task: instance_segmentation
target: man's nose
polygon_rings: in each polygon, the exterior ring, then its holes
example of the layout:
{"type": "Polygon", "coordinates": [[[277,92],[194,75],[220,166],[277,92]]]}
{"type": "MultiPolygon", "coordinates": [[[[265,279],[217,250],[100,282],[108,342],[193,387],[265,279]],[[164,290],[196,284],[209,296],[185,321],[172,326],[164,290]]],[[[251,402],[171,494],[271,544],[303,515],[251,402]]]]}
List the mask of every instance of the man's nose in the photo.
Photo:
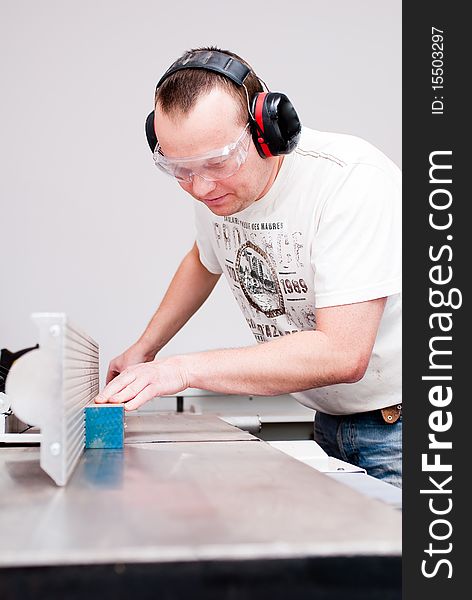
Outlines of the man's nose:
{"type": "Polygon", "coordinates": [[[204,179],[200,176],[194,173],[192,180],[192,189],[194,195],[200,198],[204,198],[216,188],[216,182],[212,181],[208,181],[204,179]]]}

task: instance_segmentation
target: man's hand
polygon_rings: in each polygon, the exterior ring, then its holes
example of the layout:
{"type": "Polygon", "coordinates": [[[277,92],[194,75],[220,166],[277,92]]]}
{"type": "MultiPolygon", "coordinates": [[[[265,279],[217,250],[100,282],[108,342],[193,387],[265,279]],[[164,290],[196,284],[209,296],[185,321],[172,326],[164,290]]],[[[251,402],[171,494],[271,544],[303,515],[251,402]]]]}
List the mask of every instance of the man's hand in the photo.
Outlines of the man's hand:
{"type": "Polygon", "coordinates": [[[172,395],[179,393],[189,387],[187,374],[178,356],[139,364],[128,367],[111,381],[95,399],[95,403],[125,403],[125,410],[129,411],[137,408],[146,402],[157,396],[172,395]]]}
{"type": "Polygon", "coordinates": [[[106,385],[126,369],[131,366],[140,363],[144,363],[152,361],[155,358],[153,354],[145,351],[139,343],[135,343],[128,349],[120,355],[112,360],[109,365],[106,380],[106,385]]]}

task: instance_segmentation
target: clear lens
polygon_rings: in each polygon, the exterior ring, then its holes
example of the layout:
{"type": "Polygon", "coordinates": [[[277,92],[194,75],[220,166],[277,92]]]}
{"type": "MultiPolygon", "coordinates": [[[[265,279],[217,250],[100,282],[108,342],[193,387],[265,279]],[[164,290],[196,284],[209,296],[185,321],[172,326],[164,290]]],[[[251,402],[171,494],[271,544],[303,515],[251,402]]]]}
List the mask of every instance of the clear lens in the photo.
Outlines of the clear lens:
{"type": "Polygon", "coordinates": [[[199,157],[181,158],[174,159],[166,157],[160,153],[160,148],[158,144],[154,153],[154,162],[162,171],[182,182],[190,182],[195,174],[208,181],[215,181],[228,178],[235,174],[240,167],[246,160],[249,148],[250,134],[248,123],[237,141],[221,149],[209,152],[199,157]]]}

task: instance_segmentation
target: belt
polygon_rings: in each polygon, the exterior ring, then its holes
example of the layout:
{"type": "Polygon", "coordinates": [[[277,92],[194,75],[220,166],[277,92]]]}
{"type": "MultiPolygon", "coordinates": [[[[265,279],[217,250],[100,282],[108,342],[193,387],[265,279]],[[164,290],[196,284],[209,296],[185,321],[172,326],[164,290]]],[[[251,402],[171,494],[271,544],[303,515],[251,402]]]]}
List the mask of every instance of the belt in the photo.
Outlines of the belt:
{"type": "Polygon", "coordinates": [[[389,424],[393,424],[398,421],[402,413],[402,404],[396,404],[385,408],[380,409],[381,415],[385,423],[389,424]]]}

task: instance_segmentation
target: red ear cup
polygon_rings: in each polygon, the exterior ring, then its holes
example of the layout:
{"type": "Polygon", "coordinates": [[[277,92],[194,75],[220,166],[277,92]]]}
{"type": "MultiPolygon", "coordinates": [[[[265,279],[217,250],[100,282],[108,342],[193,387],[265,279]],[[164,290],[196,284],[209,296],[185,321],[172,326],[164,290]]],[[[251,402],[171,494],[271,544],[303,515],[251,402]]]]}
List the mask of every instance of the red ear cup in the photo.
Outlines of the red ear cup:
{"type": "Polygon", "coordinates": [[[255,122],[255,130],[253,136],[254,142],[259,153],[263,157],[270,157],[272,154],[266,142],[264,135],[264,117],[263,119],[264,103],[268,93],[266,92],[260,92],[254,97],[252,114],[255,122]]]}
{"type": "Polygon", "coordinates": [[[298,143],[301,132],[301,125],[297,114],[292,104],[285,94],[274,92],[261,92],[254,96],[251,107],[253,141],[259,154],[263,158],[291,153],[298,143]]]}

